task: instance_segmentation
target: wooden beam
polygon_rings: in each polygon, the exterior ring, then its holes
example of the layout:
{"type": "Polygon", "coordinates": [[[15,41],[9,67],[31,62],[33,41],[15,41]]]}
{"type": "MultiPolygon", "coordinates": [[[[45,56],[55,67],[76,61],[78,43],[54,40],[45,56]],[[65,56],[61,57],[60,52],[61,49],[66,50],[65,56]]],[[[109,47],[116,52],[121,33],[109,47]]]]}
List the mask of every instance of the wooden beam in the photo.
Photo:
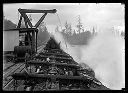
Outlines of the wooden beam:
{"type": "Polygon", "coordinates": [[[25,13],[21,13],[21,14],[28,23],[28,24],[32,29],[33,26],[28,17],[25,13]]]}
{"type": "Polygon", "coordinates": [[[22,16],[20,16],[20,20],[19,20],[17,28],[20,28],[22,19],[22,16]]]}
{"type": "Polygon", "coordinates": [[[39,20],[35,25],[36,29],[44,19],[47,14],[46,12],[39,20]]]}
{"type": "Polygon", "coordinates": [[[17,10],[21,13],[56,13],[57,10],[56,9],[50,10],[40,10],[28,9],[19,9],[17,10]]]}
{"type": "Polygon", "coordinates": [[[21,9],[19,8],[18,10],[22,16],[23,18],[24,16],[25,21],[24,19],[26,27],[28,28],[29,25],[32,29],[33,26],[28,17],[26,14],[27,13],[45,13],[36,24],[35,27],[37,28],[44,19],[48,12],[49,13],[56,13],[57,10],[56,9],[50,10],[40,10],[26,9],[21,9]],[[28,22],[28,26],[27,24],[28,22]]]}

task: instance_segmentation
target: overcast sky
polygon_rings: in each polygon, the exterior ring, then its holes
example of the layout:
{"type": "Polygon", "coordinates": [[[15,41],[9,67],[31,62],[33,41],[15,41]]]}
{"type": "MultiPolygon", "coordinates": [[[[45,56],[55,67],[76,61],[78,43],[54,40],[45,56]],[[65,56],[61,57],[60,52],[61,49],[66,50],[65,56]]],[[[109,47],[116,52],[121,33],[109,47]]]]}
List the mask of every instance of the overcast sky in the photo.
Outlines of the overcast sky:
{"type": "MultiPolygon", "coordinates": [[[[45,22],[49,28],[50,26],[52,30],[53,29],[58,25],[64,26],[64,24],[67,20],[67,22],[72,24],[73,28],[74,28],[77,23],[78,17],[78,15],[80,15],[84,28],[92,28],[93,26],[99,28],[99,29],[108,28],[115,26],[125,27],[124,26],[124,18],[125,12],[124,5],[121,5],[121,3],[97,3],[99,4],[93,3],[57,3],[38,3],[14,3],[10,4],[3,4],[3,12],[5,17],[13,22],[17,24],[18,22],[18,8],[29,9],[40,9],[44,10],[51,9],[57,9],[57,13],[58,14],[49,14],[45,17],[44,23],[45,22]],[[61,23],[59,21],[57,15],[59,15],[61,23]]],[[[42,15],[43,14],[32,14],[33,21],[32,19],[33,24],[35,24],[42,15]]]]}

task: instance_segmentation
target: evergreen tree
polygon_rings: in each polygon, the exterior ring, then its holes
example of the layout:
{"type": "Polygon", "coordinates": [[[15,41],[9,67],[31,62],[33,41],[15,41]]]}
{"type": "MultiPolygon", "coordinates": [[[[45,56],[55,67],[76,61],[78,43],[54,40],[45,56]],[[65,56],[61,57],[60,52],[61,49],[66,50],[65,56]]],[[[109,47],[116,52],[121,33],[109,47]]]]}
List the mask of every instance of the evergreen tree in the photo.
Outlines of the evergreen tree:
{"type": "Polygon", "coordinates": [[[70,36],[71,34],[72,29],[71,24],[67,23],[67,22],[66,20],[65,27],[65,33],[69,34],[70,36]]]}
{"type": "Polygon", "coordinates": [[[72,27],[70,23],[69,25],[69,29],[68,27],[69,31],[70,36],[72,33],[72,27]]]}
{"type": "Polygon", "coordinates": [[[68,25],[67,20],[65,24],[65,29],[68,29],[68,25]]]}
{"type": "Polygon", "coordinates": [[[81,33],[81,30],[83,30],[83,25],[82,25],[80,16],[79,14],[78,20],[78,24],[75,26],[78,28],[77,32],[80,33],[81,33]]]}

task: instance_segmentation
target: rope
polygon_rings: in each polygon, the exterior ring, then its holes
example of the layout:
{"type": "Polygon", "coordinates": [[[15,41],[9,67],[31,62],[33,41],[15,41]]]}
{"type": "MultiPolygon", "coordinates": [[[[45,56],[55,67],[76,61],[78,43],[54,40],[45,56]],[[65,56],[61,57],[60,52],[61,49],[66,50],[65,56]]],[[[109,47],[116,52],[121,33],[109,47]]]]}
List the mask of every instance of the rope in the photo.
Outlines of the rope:
{"type": "Polygon", "coordinates": [[[58,14],[59,13],[56,13],[58,20],[59,18],[60,27],[61,25],[61,29],[62,31],[62,26],[60,18],[58,14]]]}

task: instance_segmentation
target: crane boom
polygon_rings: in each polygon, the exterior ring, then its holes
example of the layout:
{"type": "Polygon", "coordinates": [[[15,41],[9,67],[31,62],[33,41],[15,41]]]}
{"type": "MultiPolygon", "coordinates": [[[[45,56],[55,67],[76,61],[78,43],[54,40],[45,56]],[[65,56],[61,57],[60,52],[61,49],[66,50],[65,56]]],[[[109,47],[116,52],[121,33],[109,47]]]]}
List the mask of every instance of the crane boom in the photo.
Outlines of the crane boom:
{"type": "Polygon", "coordinates": [[[48,10],[40,10],[28,9],[22,9],[20,8],[17,10],[21,13],[56,13],[57,10],[56,9],[48,10]]]}
{"type": "MultiPolygon", "coordinates": [[[[29,24],[29,27],[33,28],[31,27],[33,27],[37,28],[44,19],[47,14],[50,13],[55,13],[58,11],[56,9],[48,10],[41,10],[27,9],[23,9],[19,8],[18,11],[20,12],[21,16],[22,17],[23,17],[26,25],[26,27],[27,29],[29,24]],[[36,26],[33,26],[30,20],[26,14],[27,13],[44,13],[44,15],[42,15],[42,16],[39,20],[35,25],[36,26]]],[[[17,28],[20,28],[21,24],[20,26],[21,23],[21,20],[22,18],[20,18],[17,28]]]]}

